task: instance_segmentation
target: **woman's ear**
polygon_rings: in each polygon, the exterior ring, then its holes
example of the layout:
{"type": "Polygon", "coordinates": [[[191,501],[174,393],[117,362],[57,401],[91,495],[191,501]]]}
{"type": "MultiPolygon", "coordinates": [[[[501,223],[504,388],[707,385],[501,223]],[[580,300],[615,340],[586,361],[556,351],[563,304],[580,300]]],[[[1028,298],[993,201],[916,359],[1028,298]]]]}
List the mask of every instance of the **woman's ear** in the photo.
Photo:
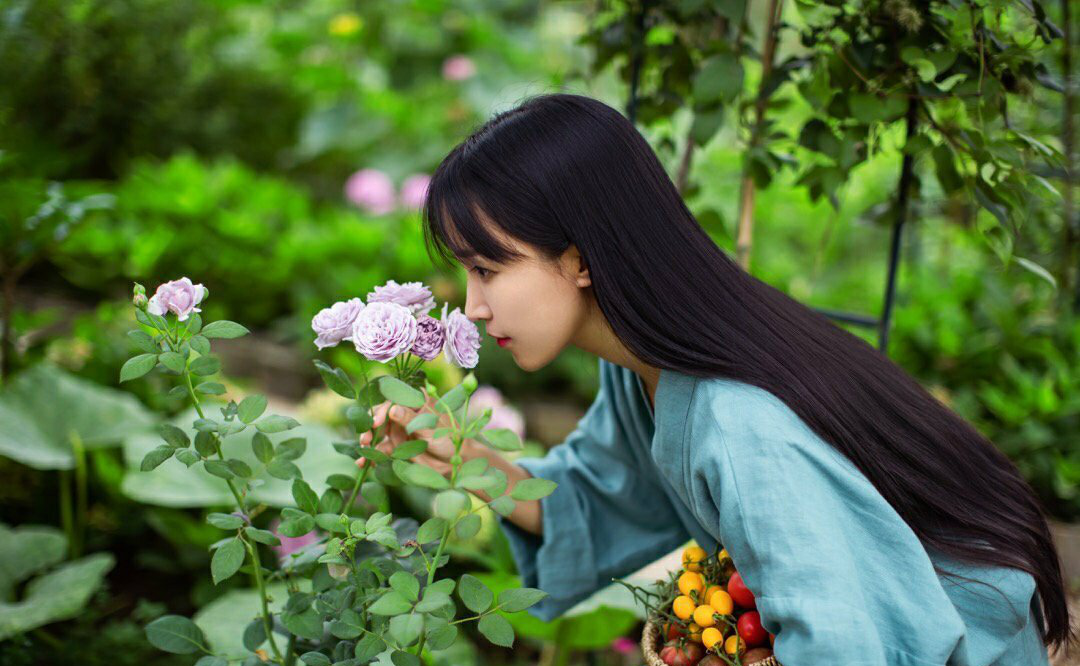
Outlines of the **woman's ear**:
{"type": "Polygon", "coordinates": [[[576,285],[580,288],[591,286],[591,277],[586,263],[575,245],[570,244],[567,249],[564,257],[566,261],[566,265],[569,269],[569,273],[572,277],[576,285]]]}

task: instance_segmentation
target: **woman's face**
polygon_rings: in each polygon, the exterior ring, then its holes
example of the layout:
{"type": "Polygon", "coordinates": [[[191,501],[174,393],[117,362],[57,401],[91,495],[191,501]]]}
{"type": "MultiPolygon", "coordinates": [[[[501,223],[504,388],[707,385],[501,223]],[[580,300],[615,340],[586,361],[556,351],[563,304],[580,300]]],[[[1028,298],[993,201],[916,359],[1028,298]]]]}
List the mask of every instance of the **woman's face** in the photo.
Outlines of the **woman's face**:
{"type": "Polygon", "coordinates": [[[482,257],[458,257],[467,272],[465,315],[475,322],[483,321],[488,335],[508,339],[501,346],[512,354],[518,366],[527,371],[538,370],[554,360],[565,347],[574,342],[586,319],[591,292],[586,289],[591,283],[576,248],[571,246],[557,262],[552,262],[538,255],[532,248],[502,235],[500,239],[526,257],[509,264],[497,264],[482,257]]]}

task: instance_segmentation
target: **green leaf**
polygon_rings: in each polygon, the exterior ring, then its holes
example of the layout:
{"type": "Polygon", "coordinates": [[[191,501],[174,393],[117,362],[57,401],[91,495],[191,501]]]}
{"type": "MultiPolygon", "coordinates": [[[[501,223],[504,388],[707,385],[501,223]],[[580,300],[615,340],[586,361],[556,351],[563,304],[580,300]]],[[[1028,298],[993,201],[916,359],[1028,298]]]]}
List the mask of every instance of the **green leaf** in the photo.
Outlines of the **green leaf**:
{"type": "Polygon", "coordinates": [[[221,368],[221,363],[216,357],[210,356],[200,356],[190,364],[189,369],[194,375],[205,376],[212,375],[218,372],[221,368]]]}
{"type": "Polygon", "coordinates": [[[1014,256],[1015,260],[1024,268],[1042,279],[1047,281],[1053,287],[1057,288],[1057,282],[1054,276],[1046,269],[1042,266],[1028,259],[1018,256],[1014,256]]]}
{"type": "Polygon", "coordinates": [[[317,611],[313,608],[309,608],[299,613],[283,613],[280,617],[282,622],[289,631],[300,637],[307,638],[311,640],[321,640],[323,633],[323,623],[317,611]]]}
{"type": "Polygon", "coordinates": [[[389,500],[387,491],[383,485],[375,481],[367,481],[361,487],[361,496],[369,503],[381,510],[388,505],[389,500]]]}
{"type": "Polygon", "coordinates": [[[478,533],[481,527],[481,519],[478,514],[472,513],[460,519],[455,526],[455,532],[459,539],[464,540],[470,539],[478,533]]]}
{"type": "Polygon", "coordinates": [[[400,615],[408,612],[412,609],[412,604],[396,590],[389,590],[381,597],[375,601],[369,609],[373,615],[390,616],[400,615]]]}
{"type": "Polygon", "coordinates": [[[184,464],[188,468],[197,463],[201,460],[200,456],[196,453],[189,449],[180,449],[176,451],[175,458],[184,464]]]}
{"type": "Polygon", "coordinates": [[[280,443],[276,448],[275,457],[284,460],[295,460],[301,457],[305,453],[307,445],[305,438],[290,438],[280,443]]]}
{"type": "Polygon", "coordinates": [[[282,432],[298,427],[300,423],[291,417],[276,415],[269,415],[259,420],[255,424],[259,431],[270,434],[282,432]]]}
{"type": "Polygon", "coordinates": [[[191,349],[202,355],[210,354],[211,346],[209,340],[205,337],[201,335],[196,335],[188,340],[191,349]]]}
{"type": "Polygon", "coordinates": [[[407,484],[440,490],[450,487],[449,481],[438,472],[431,468],[423,465],[411,463],[400,460],[394,460],[392,464],[393,472],[407,484]]]}
{"type": "Polygon", "coordinates": [[[498,607],[503,611],[509,613],[522,611],[534,605],[549,595],[541,590],[533,588],[516,588],[504,590],[500,593],[498,599],[498,607]]]}
{"type": "Polygon", "coordinates": [[[198,431],[195,436],[194,447],[199,454],[204,457],[209,457],[217,453],[214,436],[211,432],[205,431],[198,431]]]}
{"type": "Polygon", "coordinates": [[[149,472],[156,468],[174,455],[177,449],[167,445],[161,445],[147,453],[143,459],[140,466],[140,470],[144,472],[149,472]]]}
{"type": "Polygon", "coordinates": [[[400,460],[407,460],[427,451],[428,443],[423,440],[408,440],[395,447],[391,453],[392,458],[400,460]]]}
{"type": "Polygon", "coordinates": [[[463,405],[468,397],[468,395],[462,386],[459,384],[442,396],[435,404],[435,409],[444,413],[450,413],[455,411],[463,405]]]}
{"type": "Polygon", "coordinates": [[[735,99],[742,90],[743,84],[743,69],[733,53],[719,53],[706,59],[698,69],[692,80],[692,88],[695,105],[706,105],[712,102],[729,102],[735,99]]]}
{"type": "Polygon", "coordinates": [[[169,423],[164,423],[159,426],[159,432],[166,443],[175,448],[186,448],[191,444],[187,434],[181,429],[169,423]]]}
{"type": "Polygon", "coordinates": [[[344,504],[344,500],[341,494],[338,490],[331,488],[327,488],[323,493],[318,502],[318,513],[325,513],[336,514],[341,512],[344,504]]]}
{"type": "Polygon", "coordinates": [[[138,378],[146,374],[155,367],[157,360],[157,354],[141,354],[130,359],[122,366],[120,374],[120,383],[138,378]]]}
{"type": "Polygon", "coordinates": [[[387,649],[384,642],[377,634],[369,633],[363,636],[357,643],[355,648],[354,655],[357,660],[362,663],[366,663],[387,649]]]}
{"type": "Polygon", "coordinates": [[[250,424],[260,417],[266,409],[267,404],[267,400],[266,396],[259,394],[253,394],[243,399],[238,406],[237,416],[244,424],[250,424]]]}
{"type": "Polygon", "coordinates": [[[297,510],[289,508],[282,509],[282,521],[279,525],[277,531],[282,535],[293,538],[303,536],[311,532],[315,525],[314,518],[310,515],[297,510]]]}
{"type": "Polygon", "coordinates": [[[221,529],[230,530],[235,530],[240,528],[245,524],[243,519],[236,515],[221,513],[210,513],[207,517],[207,522],[212,525],[221,529]]]}
{"type": "Polygon", "coordinates": [[[274,448],[268,437],[264,434],[260,432],[255,432],[252,437],[251,443],[251,447],[254,454],[259,461],[265,464],[270,462],[274,457],[274,448]]]}
{"type": "Polygon", "coordinates": [[[228,661],[223,657],[212,655],[206,655],[197,660],[194,666],[228,666],[228,661]]]}
{"type": "Polygon", "coordinates": [[[141,330],[132,330],[127,333],[128,338],[142,351],[157,355],[156,354],[161,352],[161,348],[153,337],[141,330]]]}
{"type": "Polygon", "coordinates": [[[513,512],[516,507],[515,501],[506,495],[499,497],[489,503],[489,507],[498,514],[505,517],[509,517],[513,512]]]}
{"type": "Polygon", "coordinates": [[[318,509],[319,499],[317,495],[306,482],[301,479],[294,479],[292,486],[292,495],[297,504],[300,509],[310,514],[314,515],[318,513],[318,509]]]}
{"type": "Polygon", "coordinates": [[[302,477],[301,470],[295,464],[286,460],[276,459],[267,464],[267,473],[276,478],[284,480],[288,480],[302,477]]]}
{"type": "Polygon", "coordinates": [[[414,417],[406,427],[407,433],[411,434],[421,429],[427,429],[434,428],[438,421],[438,416],[433,413],[424,413],[414,417]]]}
{"type": "Polygon", "coordinates": [[[393,403],[414,409],[420,409],[425,403],[424,397],[422,392],[391,376],[386,375],[379,378],[379,389],[385,398],[393,403]]]}
{"type": "Polygon", "coordinates": [[[364,624],[360,615],[351,609],[345,609],[341,614],[336,621],[332,622],[330,628],[331,633],[336,637],[342,639],[355,639],[363,634],[364,624]]]}
{"type": "Polygon", "coordinates": [[[447,523],[444,519],[436,517],[426,521],[419,527],[416,538],[419,544],[425,544],[433,542],[440,539],[447,523]]]}
{"type": "Polygon", "coordinates": [[[201,332],[201,335],[208,338],[231,339],[241,337],[249,333],[249,330],[243,326],[234,322],[226,320],[212,322],[204,327],[201,332]]]}
{"type": "Polygon", "coordinates": [[[520,501],[525,501],[538,500],[551,494],[558,485],[554,482],[546,479],[538,478],[529,478],[517,482],[509,495],[514,499],[520,501]]]}
{"type": "Polygon", "coordinates": [[[270,531],[259,529],[249,526],[244,528],[244,533],[252,540],[266,545],[275,546],[281,545],[280,539],[270,531]]]}
{"type": "Polygon", "coordinates": [[[493,600],[493,594],[491,590],[475,577],[469,574],[463,574],[457,587],[459,596],[468,608],[477,614],[485,612],[490,607],[493,600]]]}
{"type": "Polygon", "coordinates": [[[244,630],[242,640],[244,647],[253,652],[261,646],[266,640],[266,635],[264,623],[262,618],[256,618],[250,622],[244,630]]]}
{"type": "Polygon", "coordinates": [[[223,384],[216,382],[204,382],[195,386],[194,389],[196,392],[208,395],[221,395],[225,393],[225,388],[223,384]]]}
{"type": "Polygon", "coordinates": [[[427,634],[427,644],[433,650],[441,650],[450,647],[456,640],[458,631],[456,627],[447,623],[441,623],[430,630],[427,634]]]}
{"type": "Polygon", "coordinates": [[[390,586],[409,601],[414,602],[418,599],[419,591],[419,582],[414,574],[404,571],[398,571],[391,575],[389,581],[390,586]]]}
{"type": "Polygon", "coordinates": [[[497,645],[509,648],[513,646],[514,640],[514,632],[509,622],[503,617],[497,614],[489,614],[480,618],[477,628],[488,640],[497,645]]]}
{"type": "Polygon", "coordinates": [[[523,446],[521,440],[514,431],[503,428],[490,428],[481,432],[478,438],[487,445],[497,450],[509,452],[522,450],[523,446]]]}
{"type": "Polygon", "coordinates": [[[226,480],[234,478],[234,474],[226,462],[218,460],[208,460],[204,462],[204,469],[210,474],[226,480]]]}
{"type": "Polygon", "coordinates": [[[418,639],[423,627],[423,616],[416,614],[395,616],[391,619],[389,627],[390,634],[395,640],[398,645],[403,647],[411,645],[418,639]]]}
{"type": "Polygon", "coordinates": [[[148,641],[156,647],[164,651],[177,654],[190,654],[206,649],[206,639],[201,629],[188,618],[175,615],[167,615],[154,620],[145,627],[145,631],[148,641]]]}
{"type": "Polygon", "coordinates": [[[350,404],[345,411],[346,418],[357,434],[371,430],[373,426],[373,419],[370,411],[356,404],[350,404]]]}
{"type": "Polygon", "coordinates": [[[244,462],[238,459],[230,458],[226,462],[230,470],[237,476],[243,478],[249,478],[253,476],[251,468],[244,462]]]}
{"type": "Polygon", "coordinates": [[[182,355],[176,352],[170,351],[162,353],[158,357],[158,361],[168,369],[181,374],[184,370],[186,365],[186,361],[182,355]]]}
{"type": "Polygon", "coordinates": [[[422,662],[419,657],[410,653],[400,650],[394,650],[391,655],[391,661],[394,666],[422,666],[422,662]]]}
{"type": "Polygon", "coordinates": [[[329,657],[319,652],[306,652],[300,656],[300,660],[307,666],[330,666],[332,662],[329,657]]]}
{"type": "Polygon", "coordinates": [[[243,543],[239,538],[232,538],[216,549],[212,558],[211,565],[212,578],[215,585],[235,574],[244,562],[245,550],[243,543]]]}
{"type": "Polygon", "coordinates": [[[356,398],[356,392],[348,376],[342,369],[333,367],[319,360],[315,360],[314,364],[318,370],[328,388],[340,395],[351,400],[356,398]]]}

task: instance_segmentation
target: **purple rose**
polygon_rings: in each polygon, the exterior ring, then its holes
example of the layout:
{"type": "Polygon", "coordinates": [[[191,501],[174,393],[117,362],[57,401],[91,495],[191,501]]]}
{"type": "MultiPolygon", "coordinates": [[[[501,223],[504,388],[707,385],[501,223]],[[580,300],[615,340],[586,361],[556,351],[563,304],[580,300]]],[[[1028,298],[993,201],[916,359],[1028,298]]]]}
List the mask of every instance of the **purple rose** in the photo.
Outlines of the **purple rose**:
{"type": "Polygon", "coordinates": [[[154,315],[164,316],[168,311],[177,314],[179,321],[184,321],[193,313],[202,312],[197,306],[209,292],[200,284],[193,284],[188,277],[183,278],[160,285],[147,304],[147,311],[154,315]]]}
{"type": "Polygon", "coordinates": [[[426,361],[433,361],[442,351],[446,335],[443,324],[438,320],[426,315],[421,315],[417,321],[418,335],[411,349],[411,353],[426,361]]]}
{"type": "Polygon", "coordinates": [[[416,340],[418,329],[417,321],[407,307],[396,303],[382,302],[373,302],[363,308],[353,323],[350,339],[357,351],[370,360],[386,362],[408,351],[416,340]]]}
{"type": "Polygon", "coordinates": [[[448,303],[444,303],[442,311],[442,322],[446,329],[446,341],[444,349],[448,360],[453,364],[463,368],[474,368],[478,361],[478,351],[480,347],[480,335],[476,325],[456,308],[447,314],[448,303]]]}
{"type": "Polygon", "coordinates": [[[429,288],[419,282],[409,282],[399,285],[395,280],[389,280],[385,285],[377,286],[367,296],[367,303],[382,302],[396,303],[409,309],[412,314],[417,316],[427,314],[435,305],[435,301],[429,288]]]}
{"type": "Polygon", "coordinates": [[[327,347],[335,346],[351,334],[353,322],[365,306],[361,299],[354,298],[347,301],[336,302],[331,307],[322,309],[312,320],[311,327],[318,334],[314,344],[321,350],[327,347]]]}
{"type": "Polygon", "coordinates": [[[422,208],[424,203],[428,187],[431,180],[430,175],[419,173],[408,176],[402,184],[400,192],[400,199],[403,207],[414,210],[422,208]]]}
{"type": "Polygon", "coordinates": [[[347,199],[357,206],[375,215],[382,215],[393,211],[396,204],[394,186],[389,176],[379,170],[367,168],[359,170],[348,179],[345,186],[345,192],[347,199]]]}

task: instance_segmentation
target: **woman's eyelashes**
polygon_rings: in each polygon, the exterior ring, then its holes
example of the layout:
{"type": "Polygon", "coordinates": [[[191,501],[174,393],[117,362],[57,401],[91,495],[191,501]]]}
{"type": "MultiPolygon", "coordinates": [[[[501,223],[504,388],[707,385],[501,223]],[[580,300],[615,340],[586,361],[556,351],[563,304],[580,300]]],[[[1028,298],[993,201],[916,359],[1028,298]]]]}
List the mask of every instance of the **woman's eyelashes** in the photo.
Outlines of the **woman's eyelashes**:
{"type": "Polygon", "coordinates": [[[479,266],[473,266],[472,270],[482,279],[487,278],[493,272],[489,270],[479,266]]]}

